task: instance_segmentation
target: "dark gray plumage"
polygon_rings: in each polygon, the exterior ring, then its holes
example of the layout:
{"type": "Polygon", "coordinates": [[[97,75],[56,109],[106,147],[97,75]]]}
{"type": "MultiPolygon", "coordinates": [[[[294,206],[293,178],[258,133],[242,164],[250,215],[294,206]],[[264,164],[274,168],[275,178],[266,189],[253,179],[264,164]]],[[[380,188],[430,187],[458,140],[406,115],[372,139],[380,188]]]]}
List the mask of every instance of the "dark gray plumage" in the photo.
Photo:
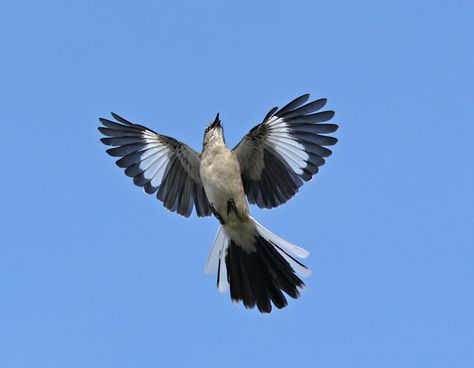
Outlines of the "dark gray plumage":
{"type": "Polygon", "coordinates": [[[194,205],[198,216],[207,216],[211,214],[199,173],[199,154],[187,145],[172,138],[155,132],[138,124],[134,124],[119,116],[112,113],[117,122],[102,118],[100,120],[104,127],[98,127],[99,131],[109,137],[100,139],[102,143],[117,147],[106,150],[109,155],[121,158],[115,162],[120,167],[125,169],[125,174],[133,178],[133,182],[138,186],[143,187],[145,192],[149,194],[156,193],[156,197],[170,210],[186,217],[190,216],[194,205]]]}
{"type": "Polygon", "coordinates": [[[325,106],[327,99],[320,99],[303,105],[308,99],[310,95],[302,95],[279,110],[273,108],[266,116],[263,122],[252,129],[239,143],[233,150],[240,162],[245,192],[250,203],[254,203],[263,208],[271,208],[276,207],[284,203],[294,196],[305,181],[309,181],[319,170],[320,166],[324,165],[326,157],[330,156],[332,152],[326,146],[337,144],[337,138],[321,135],[335,132],[339,126],[335,124],[320,124],[331,119],[334,115],[333,111],[316,112],[325,106]]]}

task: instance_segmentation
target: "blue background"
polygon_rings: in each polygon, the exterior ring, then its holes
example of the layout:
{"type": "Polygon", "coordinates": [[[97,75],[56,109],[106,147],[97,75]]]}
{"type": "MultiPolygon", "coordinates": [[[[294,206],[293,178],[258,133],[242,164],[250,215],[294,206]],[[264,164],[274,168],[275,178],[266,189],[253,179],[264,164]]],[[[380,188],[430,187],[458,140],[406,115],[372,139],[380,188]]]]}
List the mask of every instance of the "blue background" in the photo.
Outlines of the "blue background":
{"type": "Polygon", "coordinates": [[[234,367],[270,366],[341,367],[472,367],[474,363],[474,189],[474,124],[473,120],[474,8],[471,1],[280,1],[273,2],[173,1],[43,1],[3,1],[0,6],[1,207],[0,212],[0,367],[155,367],[178,366],[234,367]],[[220,112],[229,146],[233,145],[276,104],[281,106],[304,92],[329,99],[328,107],[336,110],[339,143],[318,176],[289,203],[270,212],[251,207],[253,216],[274,232],[312,252],[306,263],[314,270],[300,299],[266,316],[233,304],[215,289],[215,277],[203,273],[204,264],[218,225],[214,218],[181,218],[131,184],[99,142],[98,118],[112,111],[201,149],[203,128],[220,112]]]}

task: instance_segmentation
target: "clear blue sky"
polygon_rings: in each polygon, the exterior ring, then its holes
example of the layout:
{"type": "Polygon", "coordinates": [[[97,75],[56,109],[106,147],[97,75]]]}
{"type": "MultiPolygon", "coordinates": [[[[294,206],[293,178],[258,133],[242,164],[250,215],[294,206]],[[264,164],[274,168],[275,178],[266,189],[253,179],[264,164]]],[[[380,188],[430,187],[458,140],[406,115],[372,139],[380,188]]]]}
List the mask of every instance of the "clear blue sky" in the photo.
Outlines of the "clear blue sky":
{"type": "Polygon", "coordinates": [[[208,367],[472,367],[474,363],[474,123],[473,119],[474,7],[471,1],[277,1],[273,2],[175,1],[47,1],[4,1],[0,6],[0,103],[2,134],[0,233],[0,364],[2,368],[203,366],[208,367]],[[307,263],[314,270],[300,299],[268,316],[233,304],[215,289],[215,277],[203,273],[205,261],[219,223],[213,218],[181,218],[131,184],[99,142],[98,118],[112,111],[201,149],[203,128],[220,111],[229,144],[233,145],[272,108],[306,92],[329,99],[328,106],[336,111],[339,143],[318,176],[287,204],[271,212],[252,207],[253,216],[281,236],[312,251],[307,263]]]}

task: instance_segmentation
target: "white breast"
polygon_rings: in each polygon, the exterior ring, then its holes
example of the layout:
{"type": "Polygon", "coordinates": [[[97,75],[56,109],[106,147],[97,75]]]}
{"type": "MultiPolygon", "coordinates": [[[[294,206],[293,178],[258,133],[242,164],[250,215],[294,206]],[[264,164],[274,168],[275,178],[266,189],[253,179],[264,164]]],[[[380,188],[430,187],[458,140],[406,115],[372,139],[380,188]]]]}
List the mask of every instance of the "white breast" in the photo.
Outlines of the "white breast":
{"type": "Polygon", "coordinates": [[[227,203],[229,199],[233,199],[239,211],[247,216],[248,212],[247,205],[244,194],[239,162],[235,156],[224,144],[219,145],[215,145],[204,153],[202,159],[200,169],[201,178],[207,196],[209,201],[216,209],[222,217],[227,217],[227,203]]]}

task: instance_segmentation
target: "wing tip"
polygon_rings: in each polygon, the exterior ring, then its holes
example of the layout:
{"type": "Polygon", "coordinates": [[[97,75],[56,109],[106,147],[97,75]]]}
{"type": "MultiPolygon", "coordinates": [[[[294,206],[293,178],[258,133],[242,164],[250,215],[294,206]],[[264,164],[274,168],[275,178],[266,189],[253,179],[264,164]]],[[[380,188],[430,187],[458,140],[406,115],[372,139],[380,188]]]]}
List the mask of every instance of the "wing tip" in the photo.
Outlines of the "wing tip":
{"type": "Polygon", "coordinates": [[[108,138],[100,138],[100,142],[104,144],[105,145],[109,146],[113,146],[112,142],[111,144],[108,138]]]}
{"type": "Polygon", "coordinates": [[[335,116],[336,112],[333,110],[327,110],[326,112],[330,117],[326,120],[330,120],[335,116]]]}
{"type": "Polygon", "coordinates": [[[108,154],[113,157],[122,157],[116,153],[116,148],[109,148],[111,149],[107,149],[106,152],[108,154]]]}

